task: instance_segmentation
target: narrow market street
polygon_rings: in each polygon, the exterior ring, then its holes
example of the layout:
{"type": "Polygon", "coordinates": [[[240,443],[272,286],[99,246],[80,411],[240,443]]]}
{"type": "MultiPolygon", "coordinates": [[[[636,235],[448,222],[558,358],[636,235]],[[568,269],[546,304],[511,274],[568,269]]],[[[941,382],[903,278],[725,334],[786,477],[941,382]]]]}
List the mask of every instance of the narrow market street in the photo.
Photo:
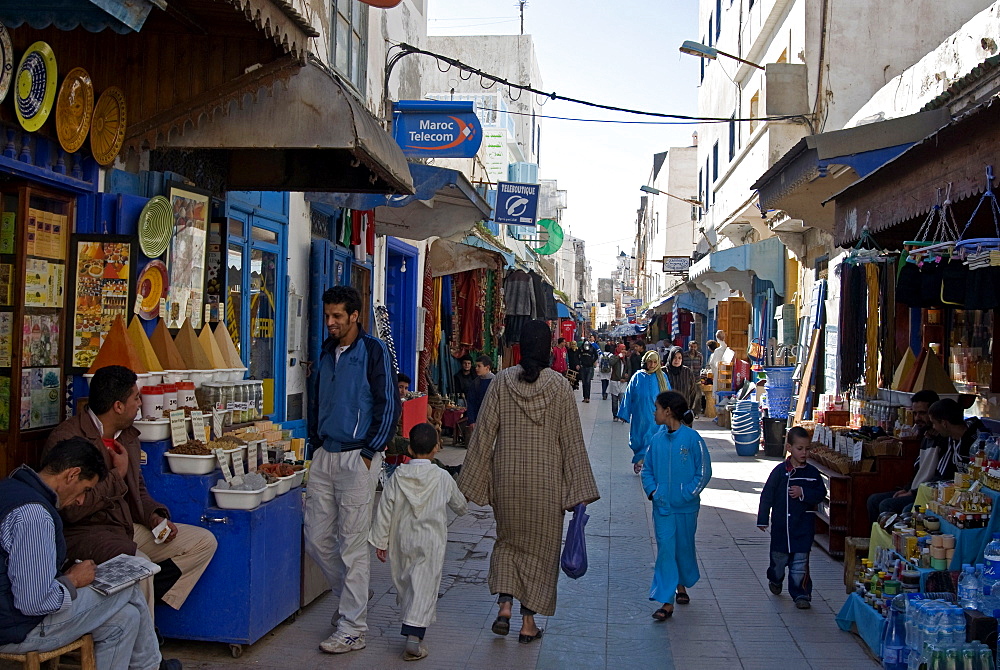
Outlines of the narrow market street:
{"type": "MultiPolygon", "coordinates": [[[[839,631],[833,617],[845,599],[841,565],[815,547],[811,564],[814,592],[811,611],[796,610],[790,598],[768,593],[765,575],[769,539],[754,526],[759,490],[777,460],[737,458],[729,433],[704,420],[695,422],[711,449],[714,477],[703,494],[697,541],[702,579],[691,591],[691,605],[678,606],[674,618],[659,624],[649,617],[655,606],[646,599],[655,553],[649,506],[631,469],[626,425],[611,422],[609,401],[601,401],[597,383],[591,404],[578,404],[602,500],[591,506],[587,534],[589,572],[579,582],[560,576],[558,614],[537,619],[545,634],[538,644],[519,645],[515,634],[500,639],[489,630],[497,609],[486,585],[494,528],[490,508],[476,508],[451,523],[437,622],[429,628],[426,640],[431,655],[420,665],[429,668],[727,668],[877,668],[856,636],[839,631]]],[[[372,551],[372,597],[366,650],[332,658],[318,650],[317,645],[329,632],[334,600],[326,594],[233,660],[226,645],[216,643],[168,641],[163,656],[181,658],[185,668],[391,668],[412,666],[400,659],[404,639],[399,634],[399,614],[387,565],[377,562],[372,551]]],[[[456,464],[465,457],[462,449],[446,448],[441,459],[456,464]]],[[[521,625],[515,609],[511,632],[521,625]]]]}

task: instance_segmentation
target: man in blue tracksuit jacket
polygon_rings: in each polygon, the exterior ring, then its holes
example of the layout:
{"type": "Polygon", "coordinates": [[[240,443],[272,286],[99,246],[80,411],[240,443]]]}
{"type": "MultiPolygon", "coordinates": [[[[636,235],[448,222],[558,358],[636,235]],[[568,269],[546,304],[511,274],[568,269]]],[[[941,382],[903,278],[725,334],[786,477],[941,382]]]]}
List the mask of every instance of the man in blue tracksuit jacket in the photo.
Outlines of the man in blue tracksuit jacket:
{"type": "Polygon", "coordinates": [[[370,570],[368,542],[373,502],[384,449],[394,435],[401,408],[391,356],[383,341],[364,332],[358,324],[362,297],[353,287],[338,286],[323,292],[324,313],[329,336],[323,345],[318,372],[316,414],[313,426],[314,446],[306,495],[305,524],[306,550],[323,571],[339,603],[334,619],[336,629],[319,647],[327,653],[345,653],[366,647],[367,609],[370,570]]]}

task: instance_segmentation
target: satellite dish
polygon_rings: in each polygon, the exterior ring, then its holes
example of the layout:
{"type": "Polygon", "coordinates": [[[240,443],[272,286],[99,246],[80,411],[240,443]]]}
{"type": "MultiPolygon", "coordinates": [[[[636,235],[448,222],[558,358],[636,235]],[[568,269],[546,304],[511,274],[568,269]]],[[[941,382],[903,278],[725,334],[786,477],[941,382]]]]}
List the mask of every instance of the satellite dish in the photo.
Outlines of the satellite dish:
{"type": "Polygon", "coordinates": [[[537,223],[537,225],[546,229],[549,235],[547,242],[541,247],[533,250],[540,255],[551,255],[557,252],[562,246],[564,239],[564,234],[562,229],[556,220],[550,219],[540,219],[537,223]]]}

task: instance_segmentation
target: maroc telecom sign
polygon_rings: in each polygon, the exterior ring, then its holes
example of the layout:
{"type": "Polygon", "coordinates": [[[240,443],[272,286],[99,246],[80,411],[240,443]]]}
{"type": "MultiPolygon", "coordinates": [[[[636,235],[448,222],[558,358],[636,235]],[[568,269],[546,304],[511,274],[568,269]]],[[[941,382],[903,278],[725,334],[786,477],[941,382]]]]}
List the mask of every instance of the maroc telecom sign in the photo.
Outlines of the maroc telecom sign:
{"type": "Polygon", "coordinates": [[[400,101],[395,103],[393,118],[393,137],[406,156],[461,158],[470,158],[476,156],[482,143],[483,133],[480,122],[475,112],[475,102],[471,101],[400,101]]]}

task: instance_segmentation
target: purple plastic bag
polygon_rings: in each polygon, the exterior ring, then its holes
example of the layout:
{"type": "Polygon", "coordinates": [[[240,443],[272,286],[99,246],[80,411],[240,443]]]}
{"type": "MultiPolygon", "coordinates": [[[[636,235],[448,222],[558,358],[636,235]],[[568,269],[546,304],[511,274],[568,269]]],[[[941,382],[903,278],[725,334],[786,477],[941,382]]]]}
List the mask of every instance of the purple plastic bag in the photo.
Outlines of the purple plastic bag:
{"type": "Polygon", "coordinates": [[[590,515],[586,515],[586,505],[579,503],[574,508],[574,514],[569,524],[561,558],[561,568],[566,575],[573,579],[578,579],[586,574],[588,566],[585,535],[584,530],[590,515]]]}

